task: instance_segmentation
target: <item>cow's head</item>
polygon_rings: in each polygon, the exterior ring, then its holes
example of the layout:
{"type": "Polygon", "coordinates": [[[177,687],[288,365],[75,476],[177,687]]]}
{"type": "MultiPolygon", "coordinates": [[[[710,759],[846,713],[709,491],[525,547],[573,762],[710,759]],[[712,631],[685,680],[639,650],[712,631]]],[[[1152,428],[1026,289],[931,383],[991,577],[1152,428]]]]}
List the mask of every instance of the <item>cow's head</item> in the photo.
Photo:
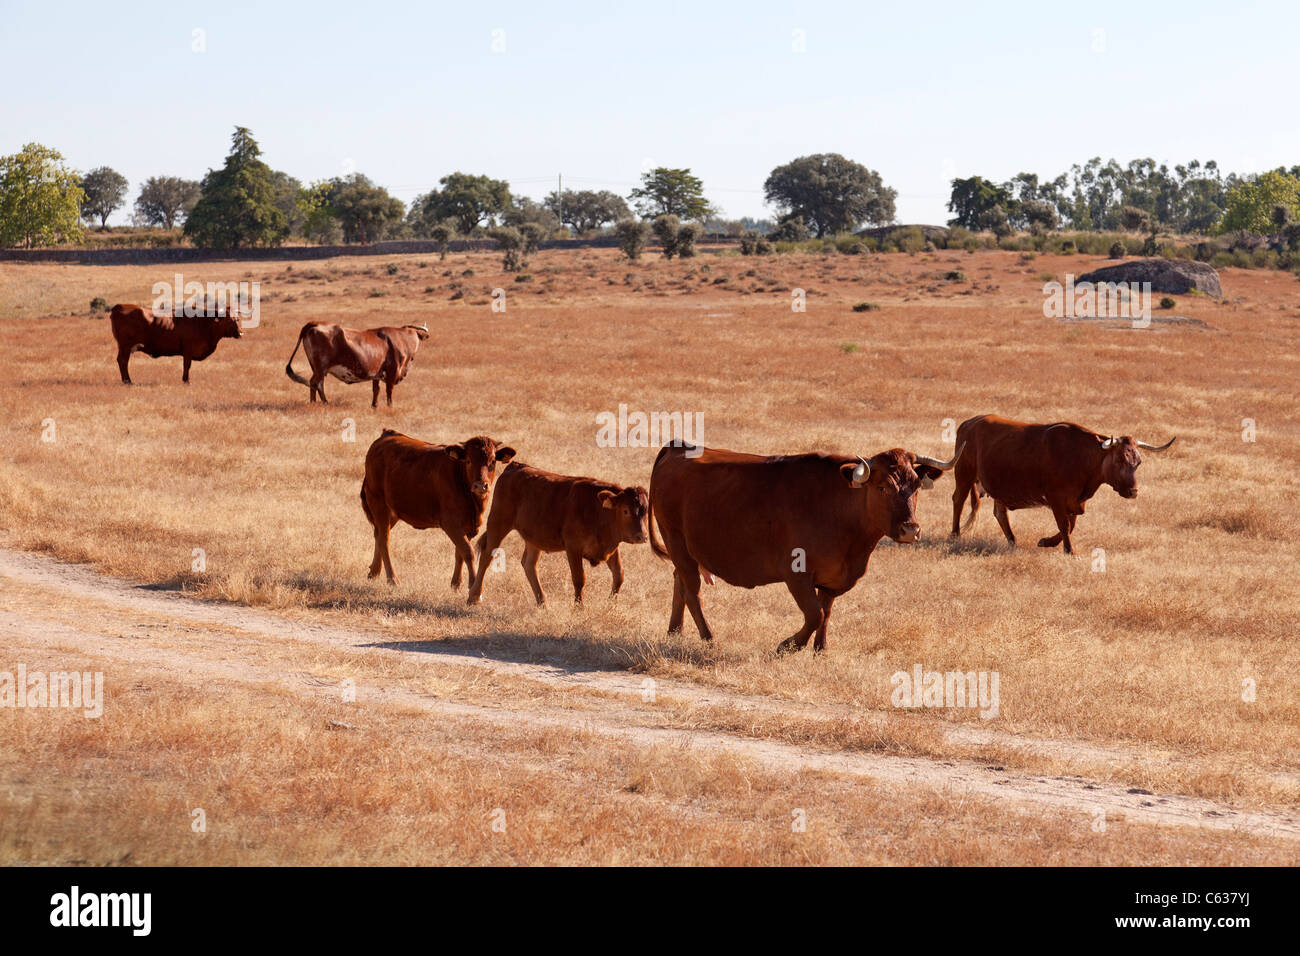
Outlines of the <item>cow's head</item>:
{"type": "Polygon", "coordinates": [[[429,338],[430,332],[426,325],[419,325],[409,324],[404,327],[416,333],[418,340],[423,341],[429,338]]]}
{"type": "Polygon", "coordinates": [[[1103,452],[1101,467],[1101,481],[1110,485],[1122,497],[1131,499],[1137,497],[1136,470],[1143,461],[1138,449],[1161,451],[1173,444],[1174,438],[1160,447],[1136,440],[1129,436],[1123,436],[1119,438],[1110,437],[1102,440],[1100,446],[1103,452]]]}
{"type": "Polygon", "coordinates": [[[225,310],[220,310],[212,319],[219,338],[233,338],[238,339],[242,337],[240,321],[238,314],[233,315],[225,310]]]}
{"type": "Polygon", "coordinates": [[[602,508],[601,517],[611,523],[617,534],[617,539],[621,542],[637,544],[646,542],[648,538],[647,516],[648,512],[648,495],[645,488],[637,486],[623,489],[617,493],[608,489],[600,491],[597,496],[602,508]]]}
{"type": "Polygon", "coordinates": [[[964,448],[964,444],[951,459],[945,462],[897,449],[879,453],[871,459],[842,465],[840,471],[851,488],[864,490],[864,505],[868,526],[877,529],[898,543],[912,543],[919,539],[921,531],[915,515],[916,491],[933,486],[934,480],[953,467],[964,448]]]}
{"type": "Polygon", "coordinates": [[[466,482],[472,493],[479,497],[485,497],[496,477],[496,466],[498,462],[503,464],[509,462],[515,455],[514,449],[502,445],[495,440],[484,436],[477,436],[460,444],[447,446],[447,455],[463,468],[466,482]]]}

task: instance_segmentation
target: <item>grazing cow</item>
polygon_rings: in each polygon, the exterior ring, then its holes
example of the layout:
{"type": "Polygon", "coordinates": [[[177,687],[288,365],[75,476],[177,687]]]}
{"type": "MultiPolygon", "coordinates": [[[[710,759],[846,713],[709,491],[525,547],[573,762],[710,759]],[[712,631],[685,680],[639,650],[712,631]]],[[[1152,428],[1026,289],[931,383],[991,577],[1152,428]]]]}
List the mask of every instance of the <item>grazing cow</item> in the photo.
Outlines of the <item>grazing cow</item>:
{"type": "Polygon", "coordinates": [[[454,445],[433,445],[385,428],[367,451],[361,497],[363,509],[374,530],[374,553],[368,576],[377,577],[382,563],[390,583],[397,584],[388,548],[390,529],[400,520],[418,529],[442,528],[456,548],[456,559],[452,587],[460,587],[462,563],[467,569],[469,582],[475,581],[471,539],[478,533],[498,462],[508,462],[515,454],[514,450],[482,435],[454,445]]]}
{"type": "Polygon", "coordinates": [[[214,352],[221,338],[242,338],[239,320],[222,310],[216,316],[187,316],[183,314],[158,315],[137,305],[120,304],[113,306],[110,315],[111,330],[118,347],[117,361],[123,384],[132,385],[128,370],[129,358],[133,352],[142,352],[153,358],[178,355],[183,357],[183,382],[188,385],[191,363],[204,360],[214,352]]]}
{"type": "Polygon", "coordinates": [[[784,581],[803,613],[803,627],[777,647],[778,654],[802,649],[815,631],[814,651],[824,650],[833,600],[853,587],[865,573],[870,555],[883,536],[904,544],[917,541],[921,532],[915,516],[916,491],[930,487],[962,454],[944,462],[896,449],[879,453],[870,459],[820,454],[758,456],[717,449],[695,449],[688,455],[689,444],[671,443],[659,451],[650,482],[650,544],[655,553],[674,564],[674,590],[668,633],[681,631],[684,608],[689,608],[702,640],[714,637],[703,616],[699,596],[701,574],[709,574],[746,589],[784,581]],[[663,535],[662,545],[653,531],[656,521],[663,535]]]}
{"type": "Polygon", "coordinates": [[[1138,450],[1161,451],[1173,444],[1174,438],[1159,447],[1127,437],[1107,437],[1072,423],[1030,424],[986,414],[961,423],[956,440],[968,450],[956,468],[952,536],[957,536],[974,522],[982,496],[993,497],[994,514],[1009,543],[1016,544],[1007,513],[1011,510],[1045,506],[1051,508],[1059,533],[1038,540],[1039,547],[1053,547],[1063,542],[1066,554],[1073,553],[1070,535],[1087,502],[1102,484],[1110,484],[1124,499],[1137,497],[1136,470],[1143,460],[1138,450]],[[963,527],[959,521],[968,495],[972,512],[963,527]]]}
{"type": "Polygon", "coordinates": [[[323,378],[329,373],[348,385],[371,379],[373,384],[372,407],[377,407],[380,380],[384,380],[388,407],[392,405],[392,392],[395,384],[403,380],[415,358],[420,342],[429,337],[428,327],[420,325],[410,325],[363,330],[351,329],[335,324],[312,321],[303,326],[285,372],[291,380],[309,387],[311,402],[315,402],[318,393],[323,404],[327,402],[323,388],[323,378]],[[312,370],[311,380],[305,379],[294,371],[292,362],[300,346],[304,348],[312,370]]]}
{"type": "Polygon", "coordinates": [[[624,487],[586,477],[560,476],[517,461],[510,463],[498,479],[484,533],[478,544],[479,569],[469,593],[468,604],[479,603],[491,555],[510,531],[518,531],[525,544],[521,563],[539,606],[546,601],[536,573],[537,560],[541,552],[566,552],[572,576],[576,603],[581,604],[585,578],[583,559],[593,565],[605,562],[613,575],[611,596],[617,594],[623,581],[619,547],[621,543],[641,544],[647,540],[648,495],[643,487],[624,487]]]}

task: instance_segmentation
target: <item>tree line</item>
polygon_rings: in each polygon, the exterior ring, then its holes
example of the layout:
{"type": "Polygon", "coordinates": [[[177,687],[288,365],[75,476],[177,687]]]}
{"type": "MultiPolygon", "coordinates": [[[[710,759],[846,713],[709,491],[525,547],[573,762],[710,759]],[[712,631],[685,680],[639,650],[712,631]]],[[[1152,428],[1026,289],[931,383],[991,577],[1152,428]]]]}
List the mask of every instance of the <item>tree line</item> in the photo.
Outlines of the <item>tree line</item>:
{"type": "MultiPolygon", "coordinates": [[[[494,235],[503,247],[526,250],[564,230],[581,236],[610,230],[635,246],[655,232],[663,243],[670,227],[689,251],[697,234],[708,231],[787,241],[833,236],[895,222],[896,191],[885,185],[879,173],[836,153],[802,156],[772,170],[763,185],[764,200],[777,211],[774,219],[727,221],[706,195],[704,183],[687,168],[660,167],[647,171],[626,197],[607,190],[554,190],[540,201],[513,193],[508,181],[462,172],[450,173],[408,206],[359,172],[307,184],[267,164],[250,130],[237,126],[223,165],[196,181],[169,176],[149,177],[134,200],[133,224],[171,230],[180,225],[194,245],[217,248],[276,245],[293,238],[320,243],[366,243],[395,238],[426,238],[445,243],[455,236],[494,235]]],[[[1021,230],[1036,234],[1067,227],[1077,230],[1204,233],[1234,230],[1279,234],[1300,218],[1300,166],[1251,176],[1223,175],[1214,161],[1169,167],[1144,158],[1123,165],[1096,157],[1050,180],[1026,172],[1000,184],[978,176],[951,180],[949,225],[1006,236],[1021,230]]],[[[82,175],[68,168],[57,151],[31,143],[14,156],[0,157],[0,245],[34,246],[81,240],[85,222],[105,229],[110,216],[127,202],[128,181],[106,165],[82,175]]]]}

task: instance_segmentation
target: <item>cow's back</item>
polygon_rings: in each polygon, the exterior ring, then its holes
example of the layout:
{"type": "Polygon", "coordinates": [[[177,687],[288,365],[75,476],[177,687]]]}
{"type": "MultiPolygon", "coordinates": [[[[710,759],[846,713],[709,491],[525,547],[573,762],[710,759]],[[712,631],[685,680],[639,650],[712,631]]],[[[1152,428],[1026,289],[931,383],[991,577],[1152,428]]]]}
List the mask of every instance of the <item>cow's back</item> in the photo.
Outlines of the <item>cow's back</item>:
{"type": "Polygon", "coordinates": [[[513,460],[498,478],[494,489],[491,521],[506,523],[527,541],[546,551],[560,551],[594,534],[598,523],[599,493],[604,489],[617,494],[621,489],[617,485],[589,477],[557,475],[513,460]]]}
{"type": "Polygon", "coordinates": [[[1053,489],[1070,479],[1075,447],[1091,433],[1074,423],[1031,424],[986,414],[970,420],[959,426],[957,444],[967,443],[963,458],[971,459],[965,467],[974,466],[977,481],[988,495],[1012,510],[1046,505],[1053,489]]]}
{"type": "Polygon", "coordinates": [[[848,486],[838,470],[849,459],[815,454],[771,458],[706,448],[696,458],[688,457],[680,447],[669,447],[662,451],[651,476],[650,497],[655,519],[666,538],[676,538],[705,569],[735,585],[750,587],[782,580],[798,548],[806,556],[841,553],[848,545],[849,516],[839,513],[842,496],[836,493],[841,484],[847,493],[848,486]]]}
{"type": "Polygon", "coordinates": [[[110,325],[114,338],[120,345],[128,347],[145,346],[175,333],[174,321],[168,316],[156,317],[138,305],[124,304],[114,305],[110,313],[110,325]]]}

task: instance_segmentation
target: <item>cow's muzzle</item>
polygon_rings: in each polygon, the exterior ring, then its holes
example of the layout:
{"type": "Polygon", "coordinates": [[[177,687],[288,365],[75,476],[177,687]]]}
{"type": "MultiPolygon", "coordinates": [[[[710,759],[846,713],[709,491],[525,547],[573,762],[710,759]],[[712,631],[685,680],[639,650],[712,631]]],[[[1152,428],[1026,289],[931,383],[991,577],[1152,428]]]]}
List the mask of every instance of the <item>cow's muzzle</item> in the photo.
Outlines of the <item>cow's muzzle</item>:
{"type": "Polygon", "coordinates": [[[894,540],[900,543],[914,543],[920,539],[920,525],[916,522],[912,521],[901,524],[893,536],[894,540]]]}
{"type": "Polygon", "coordinates": [[[488,491],[488,484],[483,481],[477,481],[472,484],[471,489],[474,494],[481,496],[485,496],[488,491]]]}

